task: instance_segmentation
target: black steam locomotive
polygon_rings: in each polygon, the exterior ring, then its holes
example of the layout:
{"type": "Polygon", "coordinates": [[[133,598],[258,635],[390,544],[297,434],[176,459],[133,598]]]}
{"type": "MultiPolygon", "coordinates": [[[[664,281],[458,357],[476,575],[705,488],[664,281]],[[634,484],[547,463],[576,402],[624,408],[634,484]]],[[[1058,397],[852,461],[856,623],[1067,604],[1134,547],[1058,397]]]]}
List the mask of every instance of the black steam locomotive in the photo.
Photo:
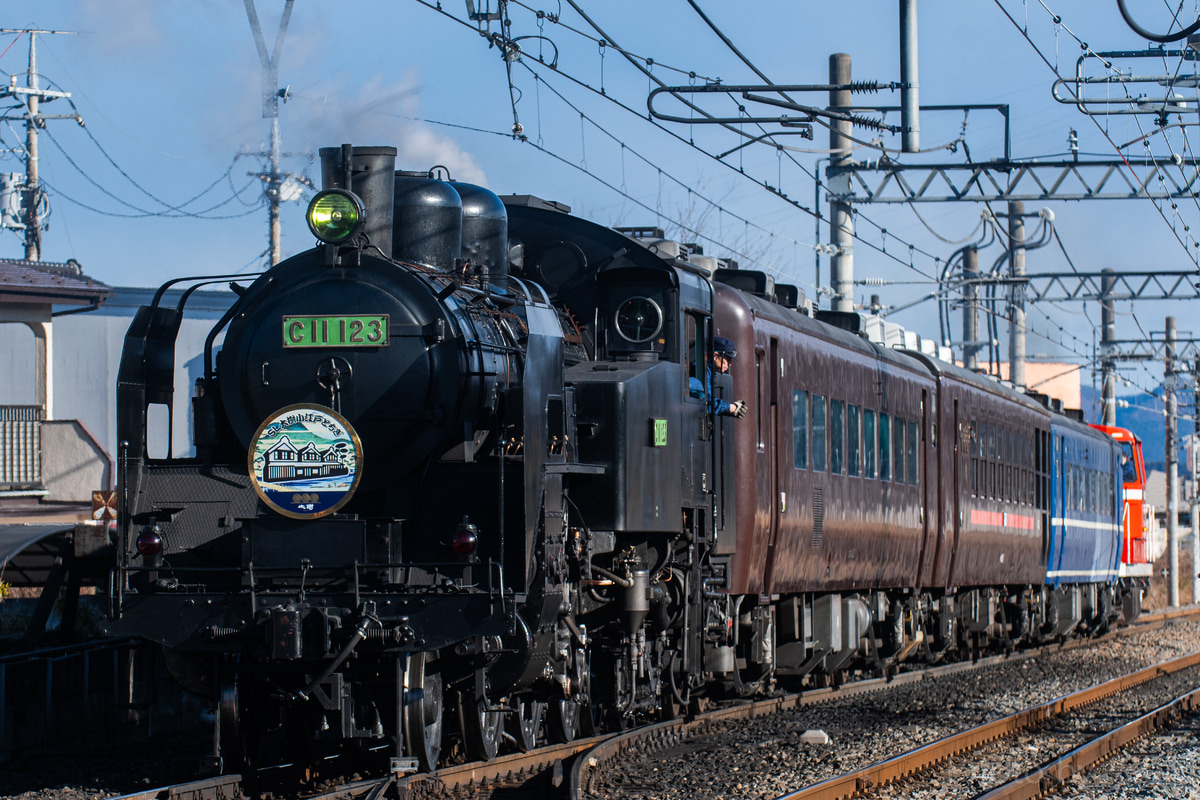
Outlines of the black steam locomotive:
{"type": "Polygon", "coordinates": [[[641,231],[617,231],[574,217],[560,204],[395,170],[395,148],[346,146],[321,150],[323,187],[307,211],[318,244],[235,289],[239,297],[208,337],[192,403],[196,457],[153,459],[146,454],[148,408],[172,404],[176,337],[187,303],[142,307],[127,335],[118,383],[121,548],[113,583],[112,630],[161,642],[176,679],[214,704],[221,765],[251,767],[343,748],[381,753],[427,771],[453,747],[472,759],[675,715],[701,696],[744,696],[789,684],[836,682],[855,670],[883,674],[901,664],[1103,629],[1136,611],[1137,594],[1118,581],[1120,484],[1111,440],[1025,396],[928,356],[885,349],[864,340],[848,316],[806,314],[800,292],[641,231]],[[1086,534],[1072,538],[1052,512],[1059,441],[1087,440],[1070,468],[1089,479],[1086,534]],[[739,354],[731,376],[710,369],[716,335],[735,340],[739,354]],[[746,403],[743,419],[713,414],[715,396],[746,403]],[[1083,571],[1047,568],[1066,542],[1083,571]]]}

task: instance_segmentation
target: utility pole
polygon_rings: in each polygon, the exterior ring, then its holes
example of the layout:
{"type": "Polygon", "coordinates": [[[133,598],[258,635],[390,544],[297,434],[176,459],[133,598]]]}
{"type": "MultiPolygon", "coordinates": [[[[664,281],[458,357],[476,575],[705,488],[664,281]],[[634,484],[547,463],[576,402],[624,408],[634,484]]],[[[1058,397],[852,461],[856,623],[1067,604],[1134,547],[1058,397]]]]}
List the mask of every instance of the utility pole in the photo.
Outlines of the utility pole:
{"type": "MultiPolygon", "coordinates": [[[[833,195],[830,201],[831,242],[837,250],[831,257],[830,280],[832,290],[831,311],[854,311],[853,286],[853,243],[854,233],[852,209],[848,201],[833,195]]],[[[831,169],[847,166],[851,163],[851,139],[852,123],[847,120],[832,120],[830,128],[831,169]]],[[[837,52],[829,57],[829,81],[831,86],[849,86],[851,79],[851,55],[837,52]]],[[[830,89],[830,110],[841,111],[852,107],[851,90],[847,89],[830,89]]],[[[834,181],[840,192],[848,195],[851,189],[848,178],[834,181]]]]}
{"type": "Polygon", "coordinates": [[[902,98],[901,102],[902,150],[906,153],[919,153],[919,117],[918,44],[917,0],[899,0],[900,55],[901,59],[900,72],[902,98]]]}
{"type": "Polygon", "coordinates": [[[1115,361],[1112,356],[1112,343],[1115,339],[1115,314],[1112,294],[1115,283],[1114,270],[1104,268],[1101,283],[1101,312],[1102,318],[1100,352],[1101,373],[1102,377],[1101,424],[1108,426],[1116,426],[1116,370],[1115,361]]]}
{"type": "Polygon", "coordinates": [[[1177,408],[1175,366],[1176,321],[1174,317],[1166,317],[1165,349],[1166,359],[1164,389],[1166,397],[1166,491],[1169,570],[1168,605],[1173,608],[1179,606],[1178,513],[1177,491],[1178,475],[1176,431],[1177,408]]]}
{"type": "Polygon", "coordinates": [[[23,88],[16,85],[16,75],[12,76],[10,86],[0,89],[0,97],[16,97],[26,108],[25,118],[26,128],[25,158],[26,176],[22,194],[22,223],[24,227],[25,259],[38,262],[41,257],[41,241],[42,225],[40,219],[40,210],[44,200],[39,181],[38,129],[49,119],[74,119],[82,125],[82,120],[77,114],[61,115],[44,115],[40,113],[40,104],[56,98],[69,98],[71,93],[41,89],[38,72],[36,41],[37,35],[54,34],[72,34],[76,32],[68,31],[25,29],[0,29],[0,33],[30,34],[27,83],[23,88]]]}
{"type": "Polygon", "coordinates": [[[1010,373],[1010,382],[1017,391],[1024,391],[1026,384],[1025,367],[1026,347],[1025,330],[1026,320],[1024,296],[1024,287],[1015,282],[1025,276],[1025,244],[1024,203],[1020,201],[1010,201],[1008,205],[1010,248],[1010,275],[1014,280],[1010,295],[1010,344],[1009,351],[1010,373]]]}
{"type": "Polygon", "coordinates": [[[286,91],[278,88],[278,64],[294,0],[285,0],[284,7],[272,54],[268,55],[253,0],[244,0],[245,6],[263,69],[262,83],[263,117],[271,120],[271,128],[268,158],[268,172],[258,174],[263,183],[269,207],[269,240],[270,262],[273,267],[282,260],[280,215],[281,189],[286,176],[280,173],[279,165],[280,153],[280,140],[278,120],[278,100],[282,95],[286,100],[286,91]]]}
{"type": "Polygon", "coordinates": [[[978,281],[980,274],[978,263],[978,250],[974,247],[970,247],[964,251],[962,268],[964,288],[963,315],[963,364],[966,369],[977,372],[979,368],[979,353],[980,347],[978,325],[978,281]]]}

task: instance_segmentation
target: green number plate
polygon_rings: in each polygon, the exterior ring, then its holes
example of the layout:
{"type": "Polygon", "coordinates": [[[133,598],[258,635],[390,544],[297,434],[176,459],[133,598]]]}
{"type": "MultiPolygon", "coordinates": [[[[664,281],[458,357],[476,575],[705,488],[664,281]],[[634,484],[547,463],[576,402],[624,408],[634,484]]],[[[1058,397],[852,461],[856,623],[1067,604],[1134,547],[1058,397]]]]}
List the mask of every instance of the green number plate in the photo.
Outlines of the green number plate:
{"type": "Polygon", "coordinates": [[[283,344],[284,348],[297,347],[376,347],[389,345],[389,315],[356,315],[352,316],[283,316],[283,344]]]}
{"type": "Polygon", "coordinates": [[[666,447],[668,442],[668,420],[656,418],[652,420],[653,426],[653,447],[666,447]]]}

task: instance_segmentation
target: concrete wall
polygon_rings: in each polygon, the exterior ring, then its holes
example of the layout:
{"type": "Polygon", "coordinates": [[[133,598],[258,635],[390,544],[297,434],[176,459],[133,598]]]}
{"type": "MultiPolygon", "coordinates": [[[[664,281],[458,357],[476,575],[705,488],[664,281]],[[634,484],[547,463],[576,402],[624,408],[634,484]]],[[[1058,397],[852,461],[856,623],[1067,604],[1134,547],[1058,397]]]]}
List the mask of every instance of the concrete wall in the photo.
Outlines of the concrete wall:
{"type": "Polygon", "coordinates": [[[41,451],[43,484],[48,492],[47,499],[52,501],[86,503],[91,501],[93,491],[113,488],[115,479],[113,465],[108,454],[91,432],[78,420],[45,421],[41,425],[41,451]]]}
{"type": "MultiPolygon", "coordinates": [[[[116,457],[115,387],[125,333],[138,308],[151,302],[155,289],[119,287],[105,305],[95,311],[55,317],[53,350],[54,418],[61,420],[77,419],[91,432],[109,457],[116,457]]],[[[236,297],[229,291],[196,291],[189,300],[177,341],[175,379],[175,419],[170,441],[177,456],[192,452],[190,402],[196,378],[203,375],[203,351],[206,335],[236,297]]],[[[24,324],[0,324],[0,374],[12,377],[0,383],[0,405],[33,403],[34,337],[24,324]]],[[[151,431],[151,453],[166,453],[166,422],[151,431]]],[[[175,306],[181,293],[168,292],[163,304],[175,306]]]]}

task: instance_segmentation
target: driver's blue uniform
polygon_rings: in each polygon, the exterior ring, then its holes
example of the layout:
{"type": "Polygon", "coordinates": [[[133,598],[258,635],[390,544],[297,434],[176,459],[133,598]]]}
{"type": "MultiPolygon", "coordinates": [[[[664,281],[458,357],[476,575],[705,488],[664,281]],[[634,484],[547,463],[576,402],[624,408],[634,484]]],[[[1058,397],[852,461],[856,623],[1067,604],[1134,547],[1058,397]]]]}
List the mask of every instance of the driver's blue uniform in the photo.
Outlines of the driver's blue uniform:
{"type": "Polygon", "coordinates": [[[706,367],[705,383],[703,385],[698,377],[689,377],[689,385],[690,395],[697,398],[706,397],[710,399],[708,403],[710,413],[731,416],[731,406],[729,402],[723,399],[714,397],[712,389],[712,374],[711,367],[706,367]]]}

